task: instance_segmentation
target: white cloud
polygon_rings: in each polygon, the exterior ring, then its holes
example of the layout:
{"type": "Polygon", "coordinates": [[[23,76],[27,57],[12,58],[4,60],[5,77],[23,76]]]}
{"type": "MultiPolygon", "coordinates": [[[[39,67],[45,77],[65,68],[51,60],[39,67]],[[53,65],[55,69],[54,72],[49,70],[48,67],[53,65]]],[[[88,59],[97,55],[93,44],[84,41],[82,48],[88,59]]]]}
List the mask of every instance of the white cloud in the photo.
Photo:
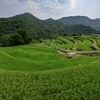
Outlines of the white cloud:
{"type": "Polygon", "coordinates": [[[78,0],[70,0],[71,5],[71,9],[74,9],[76,7],[77,1],[78,0]]]}
{"type": "Polygon", "coordinates": [[[100,8],[99,3],[100,5],[100,0],[0,0],[0,17],[6,17],[16,15],[22,13],[28,12],[33,14],[35,16],[42,19],[50,18],[51,17],[57,19],[55,18],[59,18],[65,16],[86,15],[93,17],[99,17],[100,15],[99,10],[100,8]]]}
{"type": "Polygon", "coordinates": [[[42,0],[44,1],[40,1],[41,8],[45,8],[56,9],[62,9],[63,5],[58,2],[58,0],[42,0]]]}
{"type": "Polygon", "coordinates": [[[58,0],[55,0],[55,2],[58,2],[58,0]]]}
{"type": "Polygon", "coordinates": [[[40,4],[37,2],[33,2],[32,0],[28,0],[22,3],[22,4],[25,9],[25,7],[27,8],[34,9],[32,8],[36,9],[39,9],[40,8],[40,4]]]}

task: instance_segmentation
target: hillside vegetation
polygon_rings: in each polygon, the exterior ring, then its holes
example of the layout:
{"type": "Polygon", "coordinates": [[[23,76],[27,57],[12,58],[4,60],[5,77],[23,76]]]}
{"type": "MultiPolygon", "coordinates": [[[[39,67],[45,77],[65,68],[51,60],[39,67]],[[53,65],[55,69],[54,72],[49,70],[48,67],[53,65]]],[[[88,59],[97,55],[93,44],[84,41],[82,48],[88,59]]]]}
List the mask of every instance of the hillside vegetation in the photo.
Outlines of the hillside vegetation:
{"type": "Polygon", "coordinates": [[[64,35],[82,34],[100,34],[100,31],[98,31],[89,26],[79,25],[78,24],[72,25],[63,24],[63,23],[57,21],[57,22],[51,19],[52,21],[52,23],[49,19],[49,21],[41,20],[35,17],[29,13],[25,13],[23,14],[17,15],[13,17],[7,18],[0,18],[0,36],[4,35],[5,34],[15,34],[17,30],[21,29],[25,29],[27,30],[29,34],[31,34],[34,39],[47,38],[52,38],[64,35]]]}

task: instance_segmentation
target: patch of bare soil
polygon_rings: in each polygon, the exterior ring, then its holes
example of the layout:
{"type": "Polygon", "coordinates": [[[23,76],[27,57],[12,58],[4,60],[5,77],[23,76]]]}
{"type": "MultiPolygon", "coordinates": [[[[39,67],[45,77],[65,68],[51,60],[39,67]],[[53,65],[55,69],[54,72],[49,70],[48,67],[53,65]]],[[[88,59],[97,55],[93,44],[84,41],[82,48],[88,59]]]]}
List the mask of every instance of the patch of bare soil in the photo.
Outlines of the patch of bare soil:
{"type": "Polygon", "coordinates": [[[81,55],[91,56],[95,56],[99,57],[100,55],[100,53],[82,53],[81,55]]]}
{"type": "Polygon", "coordinates": [[[76,51],[78,52],[67,51],[69,52],[63,50],[59,50],[61,49],[57,50],[58,53],[65,56],[65,57],[70,59],[71,58],[82,55],[96,57],[100,57],[100,51],[94,51],[96,52],[92,51],[88,52],[90,51],[80,52],[76,51]]]}

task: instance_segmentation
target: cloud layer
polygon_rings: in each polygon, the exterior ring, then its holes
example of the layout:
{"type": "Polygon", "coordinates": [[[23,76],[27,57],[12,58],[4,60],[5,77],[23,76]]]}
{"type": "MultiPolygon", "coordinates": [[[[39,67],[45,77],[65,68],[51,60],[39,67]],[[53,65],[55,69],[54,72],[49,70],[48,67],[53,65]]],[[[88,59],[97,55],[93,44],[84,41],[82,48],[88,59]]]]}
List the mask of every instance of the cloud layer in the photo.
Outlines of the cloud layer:
{"type": "Polygon", "coordinates": [[[41,19],[52,18],[57,19],[64,16],[68,16],[83,15],[91,17],[91,18],[100,17],[99,11],[100,7],[100,0],[0,0],[0,17],[4,17],[13,16],[17,14],[28,12],[31,13],[35,16],[41,19]]]}

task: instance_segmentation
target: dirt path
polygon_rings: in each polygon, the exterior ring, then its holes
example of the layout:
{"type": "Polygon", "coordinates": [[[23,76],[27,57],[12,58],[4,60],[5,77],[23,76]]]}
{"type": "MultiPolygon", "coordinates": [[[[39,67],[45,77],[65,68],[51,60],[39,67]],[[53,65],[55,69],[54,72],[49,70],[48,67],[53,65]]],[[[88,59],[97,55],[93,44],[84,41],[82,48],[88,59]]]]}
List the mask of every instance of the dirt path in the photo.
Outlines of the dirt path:
{"type": "Polygon", "coordinates": [[[58,48],[57,52],[62,55],[66,57],[67,58],[71,58],[82,55],[96,57],[100,57],[100,50],[88,51],[67,51],[59,49],[58,48]]]}
{"type": "Polygon", "coordinates": [[[72,58],[77,55],[75,54],[77,53],[73,53],[72,51],[72,53],[68,51],[69,52],[59,49],[56,51],[61,55],[65,56],[67,58],[72,58]]]}
{"type": "Polygon", "coordinates": [[[68,52],[63,51],[65,50],[57,49],[57,52],[60,54],[65,56],[67,53],[68,52]]]}

